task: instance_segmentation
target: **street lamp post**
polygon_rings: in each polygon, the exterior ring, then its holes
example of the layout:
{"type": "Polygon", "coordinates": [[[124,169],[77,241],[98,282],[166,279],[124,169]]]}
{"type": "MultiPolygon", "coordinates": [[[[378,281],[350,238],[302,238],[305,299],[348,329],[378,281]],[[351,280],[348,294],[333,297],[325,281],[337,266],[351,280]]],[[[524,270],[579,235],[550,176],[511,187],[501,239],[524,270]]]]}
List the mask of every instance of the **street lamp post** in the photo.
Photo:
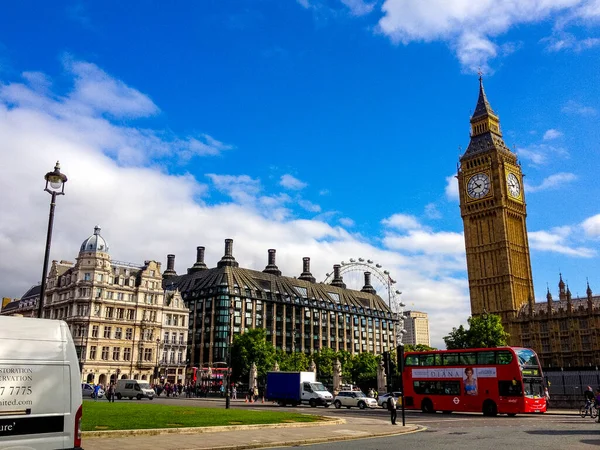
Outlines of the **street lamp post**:
{"type": "Polygon", "coordinates": [[[160,381],[160,368],[159,363],[160,361],[159,356],[160,348],[159,350],[160,342],[161,342],[160,338],[156,338],[156,359],[155,378],[155,382],[157,385],[160,381]]]}
{"type": "Polygon", "coordinates": [[[229,309],[230,324],[228,337],[227,356],[227,368],[226,377],[227,385],[225,386],[226,400],[226,409],[230,409],[231,395],[231,350],[233,334],[234,317],[234,312],[233,301],[231,301],[229,309]]]}
{"type": "Polygon", "coordinates": [[[46,287],[46,281],[50,251],[56,198],[59,195],[64,195],[64,186],[67,181],[67,177],[60,172],[60,165],[58,160],[53,171],[49,172],[45,175],[46,184],[45,191],[51,194],[51,199],[47,235],[45,253],[43,265],[43,272],[41,282],[40,299],[38,303],[38,318],[42,318],[42,314],[46,287]]]}
{"type": "Polygon", "coordinates": [[[297,333],[296,329],[293,329],[291,334],[292,336],[292,356],[294,363],[294,369],[296,372],[297,368],[297,361],[295,349],[295,345],[296,333],[297,333]]]}

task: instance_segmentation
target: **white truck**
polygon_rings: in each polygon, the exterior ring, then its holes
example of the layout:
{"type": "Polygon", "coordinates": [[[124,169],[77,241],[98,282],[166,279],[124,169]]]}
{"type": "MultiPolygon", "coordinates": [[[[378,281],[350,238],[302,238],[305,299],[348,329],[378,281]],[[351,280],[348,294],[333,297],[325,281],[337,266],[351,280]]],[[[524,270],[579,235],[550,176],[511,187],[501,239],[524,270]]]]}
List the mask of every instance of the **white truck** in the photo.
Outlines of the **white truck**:
{"type": "Polygon", "coordinates": [[[79,365],[75,347],[68,327],[65,322],[56,320],[14,317],[0,317],[0,449],[39,450],[72,449],[81,449],[82,394],[79,365]]]}
{"type": "Polygon", "coordinates": [[[309,404],[312,408],[320,405],[328,407],[333,403],[333,396],[325,387],[322,383],[316,381],[315,372],[267,372],[266,398],[270,401],[276,402],[281,406],[290,405],[295,406],[302,403],[309,404]]]}

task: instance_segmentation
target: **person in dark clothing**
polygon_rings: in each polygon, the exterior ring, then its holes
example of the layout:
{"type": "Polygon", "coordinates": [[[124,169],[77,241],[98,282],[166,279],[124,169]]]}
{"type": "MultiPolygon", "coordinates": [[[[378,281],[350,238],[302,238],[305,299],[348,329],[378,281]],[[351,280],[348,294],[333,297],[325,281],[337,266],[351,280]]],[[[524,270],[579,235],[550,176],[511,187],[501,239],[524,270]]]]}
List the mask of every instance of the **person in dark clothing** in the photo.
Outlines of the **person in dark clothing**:
{"type": "Polygon", "coordinates": [[[387,407],[390,412],[391,423],[392,425],[396,425],[396,419],[397,415],[396,406],[396,401],[393,395],[390,395],[387,400],[387,407]]]}
{"type": "Polygon", "coordinates": [[[590,417],[591,415],[591,409],[593,404],[595,400],[595,396],[593,390],[589,385],[584,393],[584,397],[586,402],[585,405],[585,414],[590,413],[590,417]]]}

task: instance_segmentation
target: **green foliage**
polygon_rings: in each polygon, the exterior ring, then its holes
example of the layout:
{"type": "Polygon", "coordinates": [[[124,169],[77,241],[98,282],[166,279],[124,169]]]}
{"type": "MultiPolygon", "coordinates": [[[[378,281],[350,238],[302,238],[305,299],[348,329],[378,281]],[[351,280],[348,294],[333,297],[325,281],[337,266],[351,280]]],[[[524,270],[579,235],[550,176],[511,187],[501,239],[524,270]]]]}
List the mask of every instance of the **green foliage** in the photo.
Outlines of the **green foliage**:
{"type": "Polygon", "coordinates": [[[447,349],[480,348],[488,348],[506,346],[510,335],[504,330],[500,316],[492,314],[487,314],[484,316],[476,316],[468,318],[469,330],[465,329],[462,325],[457,328],[453,328],[449,335],[444,337],[447,349]]]}
{"type": "Polygon", "coordinates": [[[275,359],[279,365],[280,371],[307,371],[310,363],[309,357],[305,354],[301,352],[298,352],[287,354],[281,350],[277,350],[276,353],[275,359]]]}
{"type": "Polygon", "coordinates": [[[250,329],[243,334],[234,336],[233,344],[231,350],[232,372],[232,380],[247,382],[251,365],[254,361],[257,367],[257,376],[264,377],[268,371],[272,370],[275,360],[276,352],[271,342],[267,342],[266,335],[266,329],[250,329]]]}
{"type": "Polygon", "coordinates": [[[361,353],[354,356],[352,363],[352,380],[356,383],[363,383],[371,380],[377,376],[377,368],[379,364],[380,356],[369,353],[361,353]]]}
{"type": "Polygon", "coordinates": [[[404,347],[404,351],[407,352],[414,352],[429,351],[436,350],[438,349],[422,344],[414,344],[416,345],[410,344],[406,344],[404,347]]]}
{"type": "Polygon", "coordinates": [[[333,376],[333,365],[335,361],[338,357],[337,352],[330,348],[323,348],[314,354],[314,360],[317,366],[317,379],[331,379],[333,376]]]}

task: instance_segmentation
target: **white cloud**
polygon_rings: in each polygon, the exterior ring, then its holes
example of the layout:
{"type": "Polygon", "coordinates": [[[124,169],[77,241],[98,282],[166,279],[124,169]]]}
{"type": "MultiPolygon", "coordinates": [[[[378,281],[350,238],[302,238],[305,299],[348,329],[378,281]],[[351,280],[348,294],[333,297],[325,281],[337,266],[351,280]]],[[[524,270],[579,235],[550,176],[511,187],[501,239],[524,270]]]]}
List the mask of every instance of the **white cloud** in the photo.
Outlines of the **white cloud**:
{"type": "Polygon", "coordinates": [[[591,217],[585,220],[582,224],[582,228],[584,229],[585,233],[588,237],[596,238],[600,237],[600,214],[591,217]]]}
{"type": "Polygon", "coordinates": [[[431,0],[424,2],[409,0],[385,0],[382,9],[384,15],[379,22],[379,30],[396,42],[407,44],[411,42],[427,42],[440,41],[447,42],[455,51],[459,59],[465,68],[472,71],[477,71],[479,67],[487,68],[489,60],[497,56],[499,51],[498,45],[494,40],[515,26],[535,23],[555,17],[560,14],[572,13],[576,7],[583,7],[591,5],[592,1],[580,0],[482,0],[475,2],[468,0],[431,0]]]}
{"type": "Polygon", "coordinates": [[[463,233],[443,232],[434,233],[422,230],[410,230],[407,235],[397,236],[399,235],[389,235],[384,238],[384,243],[387,248],[398,250],[405,250],[412,253],[421,253],[429,255],[436,254],[461,256],[465,254],[465,245],[463,233]]]}
{"type": "Polygon", "coordinates": [[[552,140],[560,137],[564,134],[563,133],[557,130],[553,129],[548,129],[544,134],[543,139],[546,140],[552,140]]]}
{"type": "Polygon", "coordinates": [[[538,186],[526,184],[525,188],[527,192],[535,192],[552,189],[556,189],[577,179],[576,175],[572,173],[561,173],[557,173],[549,176],[544,179],[541,184],[537,185],[538,186]]]}
{"type": "Polygon", "coordinates": [[[561,111],[568,114],[572,114],[584,116],[595,116],[598,111],[594,108],[590,106],[583,105],[575,101],[570,100],[562,107],[561,111]]]}
{"type": "Polygon", "coordinates": [[[286,175],[281,176],[280,185],[287,189],[294,190],[300,190],[304,189],[307,185],[307,183],[303,182],[289,174],[284,174],[286,175]]]}
{"type": "Polygon", "coordinates": [[[371,13],[376,3],[374,2],[372,3],[366,2],[363,0],[340,0],[345,6],[349,8],[352,14],[356,16],[362,16],[371,13]]]}
{"type": "Polygon", "coordinates": [[[448,199],[458,201],[459,199],[458,181],[455,175],[450,176],[446,177],[446,181],[445,194],[448,199]]]}
{"type": "Polygon", "coordinates": [[[563,158],[569,158],[570,156],[566,149],[543,143],[538,144],[533,144],[527,147],[521,148],[517,148],[517,154],[521,159],[530,161],[531,164],[535,166],[542,166],[547,164],[551,159],[554,160],[558,157],[563,158]]]}
{"type": "Polygon", "coordinates": [[[594,38],[590,37],[581,39],[578,39],[575,35],[561,31],[555,33],[550,37],[542,39],[542,42],[547,43],[546,49],[551,52],[557,52],[565,50],[572,50],[576,52],[580,52],[600,45],[600,38],[594,38]]]}
{"type": "MultiPolygon", "coordinates": [[[[445,234],[419,228],[416,243],[394,240],[395,234],[385,235],[395,249],[372,245],[365,237],[347,232],[343,227],[352,225],[347,220],[339,219],[340,226],[332,226],[325,220],[335,220],[334,214],[321,213],[323,220],[298,220],[288,208],[295,200],[286,194],[265,194],[259,179],[251,174],[181,174],[170,172],[180,169],[162,163],[178,157],[187,139],[167,134],[162,130],[134,128],[121,118],[159,110],[150,100],[140,100],[136,90],[97,69],[104,79],[101,84],[115,101],[107,106],[96,95],[52,92],[52,83],[42,74],[28,75],[28,84],[0,83],[0,155],[5,166],[10,167],[11,178],[0,178],[0,209],[3,215],[0,224],[0,254],[20,257],[0,259],[0,283],[6,296],[17,297],[40,279],[49,197],[43,191],[43,176],[60,159],[63,172],[69,177],[65,196],[59,198],[56,207],[51,259],[74,260],[82,242],[98,223],[109,244],[113,259],[138,263],[151,259],[164,262],[166,253],[176,253],[176,270],[181,274],[194,263],[196,245],[206,245],[206,262],[213,267],[223,254],[223,239],[234,238],[234,255],[242,266],[261,270],[266,266],[267,248],[278,248],[277,263],[285,275],[295,276],[302,272],[302,257],[311,255],[311,269],[317,280],[323,280],[332,265],[352,256],[370,258],[384,265],[398,282],[395,287],[405,293],[407,303],[428,312],[432,323],[439,324],[432,331],[433,345],[443,346],[442,337],[470,314],[464,255],[451,253],[445,234]],[[214,200],[214,190],[227,196],[226,200],[214,200]],[[430,245],[438,248],[438,254],[432,255],[430,245]]],[[[201,140],[208,145],[219,146],[207,137],[201,140]]]]}
{"type": "Polygon", "coordinates": [[[339,219],[339,222],[342,226],[350,228],[355,226],[355,222],[351,218],[343,217],[339,219]]]}
{"type": "Polygon", "coordinates": [[[438,219],[442,218],[442,215],[437,206],[435,203],[430,203],[425,206],[425,216],[431,219],[438,219]]]}
{"type": "Polygon", "coordinates": [[[590,258],[595,256],[595,251],[582,247],[574,247],[569,244],[569,240],[572,236],[574,231],[572,227],[565,226],[554,228],[548,231],[543,230],[528,233],[529,242],[532,249],[543,251],[555,252],[561,254],[574,257],[590,258]]]}
{"type": "Polygon", "coordinates": [[[417,219],[413,216],[402,214],[395,214],[390,217],[382,220],[382,224],[388,227],[397,229],[402,230],[421,229],[421,226],[417,219]]]}
{"type": "Polygon", "coordinates": [[[307,211],[312,212],[321,212],[321,208],[320,205],[312,203],[310,201],[302,199],[298,201],[298,203],[301,207],[307,211]]]}

